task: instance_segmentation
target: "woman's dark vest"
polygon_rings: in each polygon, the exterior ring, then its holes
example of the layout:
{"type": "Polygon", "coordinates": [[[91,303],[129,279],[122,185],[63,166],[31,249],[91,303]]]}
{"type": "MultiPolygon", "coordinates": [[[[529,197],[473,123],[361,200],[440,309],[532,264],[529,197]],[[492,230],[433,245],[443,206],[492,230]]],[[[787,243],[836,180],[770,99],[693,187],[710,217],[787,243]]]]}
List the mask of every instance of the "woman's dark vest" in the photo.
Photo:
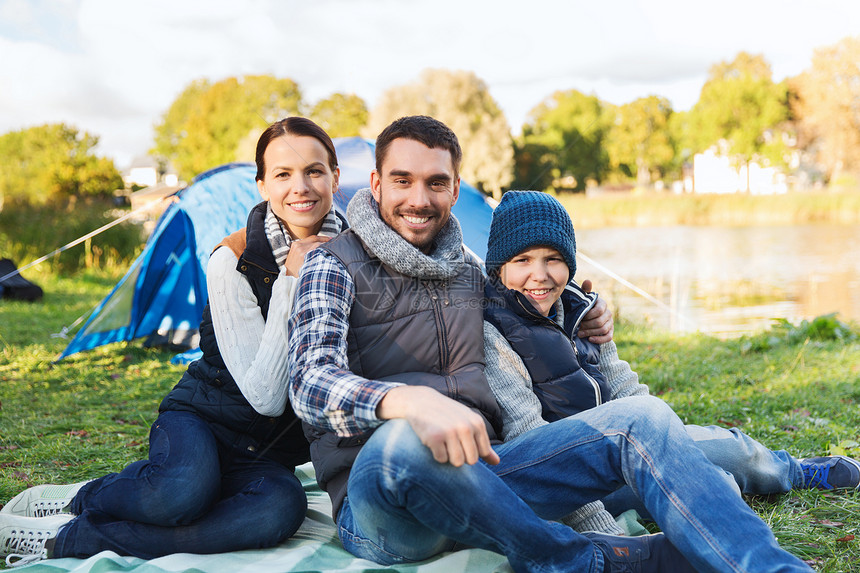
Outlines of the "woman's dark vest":
{"type": "MultiPolygon", "coordinates": [[[[450,280],[423,280],[403,275],[368,253],[359,237],[350,229],[319,248],[327,250],[348,270],[355,287],[355,296],[350,315],[350,324],[347,338],[349,369],[355,374],[370,379],[428,386],[470,407],[483,417],[491,440],[497,444],[501,426],[500,410],[485,378],[481,307],[484,279],[477,262],[468,258],[459,274],[450,280]]],[[[306,426],[318,483],[331,495],[335,519],[345,496],[349,471],[360,449],[372,432],[344,439],[322,429],[306,426]]]]}
{"type": "Polygon", "coordinates": [[[483,317],[500,332],[523,361],[531,377],[534,391],[542,404],[542,417],[549,422],[555,421],[594,407],[609,399],[609,392],[605,378],[598,367],[599,346],[575,335],[582,318],[595,301],[572,284],[566,287],[561,297],[563,307],[564,327],[538,313],[522,293],[508,289],[496,278],[488,281],[486,288],[487,305],[483,317]]]}
{"type": "MultiPolygon", "coordinates": [[[[270,417],[258,414],[245,398],[227,369],[219,350],[208,303],[200,323],[200,347],[203,353],[202,358],[190,364],[180,381],[161,403],[160,411],[177,410],[194,412],[207,421],[217,439],[223,444],[274,460],[292,468],[309,460],[309,447],[300,423],[289,404],[280,417],[270,417]]],[[[264,318],[267,317],[273,284],[279,272],[265,230],[266,202],[254,206],[249,216],[245,233],[245,247],[239,258],[237,270],[248,280],[264,318]]]]}

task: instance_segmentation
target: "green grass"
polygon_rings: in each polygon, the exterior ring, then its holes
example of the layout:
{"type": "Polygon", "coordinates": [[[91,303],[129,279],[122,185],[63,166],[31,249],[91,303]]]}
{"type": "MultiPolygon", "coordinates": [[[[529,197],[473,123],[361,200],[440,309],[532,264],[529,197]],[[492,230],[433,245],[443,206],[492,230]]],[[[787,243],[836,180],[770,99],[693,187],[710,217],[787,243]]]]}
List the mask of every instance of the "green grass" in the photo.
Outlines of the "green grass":
{"type": "MultiPolygon", "coordinates": [[[[70,483],[114,471],[146,455],[148,428],[157,415],[157,405],[181,375],[184,368],[168,364],[171,353],[142,347],[140,343],[112,345],[51,364],[67,341],[50,336],[93,307],[119,278],[117,273],[92,271],[72,277],[58,277],[37,269],[26,275],[45,289],[45,300],[32,304],[0,300],[0,504],[24,488],[41,483],[70,483]]],[[[840,452],[860,458],[860,347],[855,326],[841,324],[834,316],[803,325],[778,324],[769,333],[725,341],[700,335],[675,336],[629,324],[619,324],[616,333],[621,357],[628,360],[651,390],[671,404],[686,423],[738,426],[773,449],[786,449],[798,457],[840,452]]],[[[777,496],[747,499],[789,551],[810,562],[817,571],[833,573],[860,570],[860,493],[803,491],[777,496]]]]}
{"type": "MultiPolygon", "coordinates": [[[[20,267],[81,237],[124,215],[128,210],[115,208],[108,199],[90,198],[86,199],[57,201],[44,206],[24,205],[6,206],[0,210],[0,251],[3,257],[11,258],[20,267]]],[[[142,248],[142,229],[137,225],[126,221],[102,232],[86,241],[68,249],[41,265],[58,273],[72,273],[83,268],[126,268],[142,248]]],[[[29,278],[29,269],[24,276],[29,278]]]]}
{"type": "Polygon", "coordinates": [[[23,488],[41,483],[66,483],[94,477],[119,468],[146,455],[148,428],[155,418],[159,401],[180,377],[183,368],[168,364],[171,353],[155,349],[144,349],[140,343],[116,344],[73,356],[57,364],[52,364],[68,341],[53,335],[91,309],[110,289],[119,275],[92,272],[73,278],[54,277],[38,273],[28,273],[28,277],[45,289],[44,300],[38,304],[0,300],[0,460],[0,501],[4,502],[23,488]]]}
{"type": "MultiPolygon", "coordinates": [[[[701,335],[673,336],[625,324],[617,330],[620,356],[628,361],[654,393],[666,400],[686,423],[738,427],[772,449],[786,449],[796,457],[842,454],[860,458],[860,350],[855,327],[841,323],[834,317],[822,317],[810,323],[792,326],[780,321],[769,332],[727,341],[701,335]]],[[[749,503],[771,527],[782,545],[821,572],[860,571],[860,492],[795,491],[785,495],[748,498],[749,503]]]]}

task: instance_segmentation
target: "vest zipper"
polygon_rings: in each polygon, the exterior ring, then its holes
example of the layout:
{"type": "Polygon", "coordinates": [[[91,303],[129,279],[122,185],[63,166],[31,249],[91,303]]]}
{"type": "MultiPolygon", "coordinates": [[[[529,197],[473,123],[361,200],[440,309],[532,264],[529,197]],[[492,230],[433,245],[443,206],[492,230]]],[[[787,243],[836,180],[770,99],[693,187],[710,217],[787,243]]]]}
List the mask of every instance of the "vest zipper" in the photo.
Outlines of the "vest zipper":
{"type": "MultiPolygon", "coordinates": [[[[583,373],[591,384],[595,395],[595,404],[599,405],[603,403],[602,392],[598,383],[588,372],[579,360],[579,352],[572,334],[570,342],[577,360],[583,373]]],[[[515,297],[521,308],[531,316],[546,323],[559,330],[567,337],[569,336],[560,325],[554,321],[526,307],[518,297],[515,297]]],[[[580,314],[576,321],[572,332],[576,331],[583,317],[594,304],[594,300],[580,314]]]]}
{"type": "MultiPolygon", "coordinates": [[[[597,406],[603,403],[602,393],[599,385],[595,379],[590,375],[580,361],[580,367],[583,373],[592,385],[595,395],[595,402],[597,406]]],[[[575,341],[571,339],[571,345],[577,358],[577,361],[579,361],[579,353],[575,341]]]]}
{"type": "MultiPolygon", "coordinates": [[[[587,371],[584,366],[580,363],[583,372],[592,385],[595,393],[596,405],[599,405],[603,403],[602,392],[600,386],[597,382],[587,371]]],[[[576,321],[572,330],[572,333],[577,331],[581,322],[585,315],[594,305],[596,299],[592,299],[589,305],[581,312],[576,321]]],[[[571,344],[579,362],[579,353],[574,339],[572,334],[571,339],[571,344]]]]}
{"type": "Polygon", "coordinates": [[[444,376],[448,376],[448,364],[449,358],[448,354],[447,331],[442,316],[442,312],[438,294],[425,282],[425,286],[430,294],[440,342],[440,371],[444,376]]]}

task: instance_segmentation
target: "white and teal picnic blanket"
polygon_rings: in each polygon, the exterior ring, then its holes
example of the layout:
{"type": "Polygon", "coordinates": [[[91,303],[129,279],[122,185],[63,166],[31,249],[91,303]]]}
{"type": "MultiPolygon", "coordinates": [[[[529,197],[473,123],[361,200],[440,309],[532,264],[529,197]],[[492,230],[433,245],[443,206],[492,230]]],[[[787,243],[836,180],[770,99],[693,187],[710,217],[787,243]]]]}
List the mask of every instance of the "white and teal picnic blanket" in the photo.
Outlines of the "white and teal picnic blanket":
{"type": "MultiPolygon", "coordinates": [[[[376,572],[393,571],[413,573],[511,573],[512,569],[504,556],[484,550],[472,549],[446,553],[429,560],[414,564],[385,567],[372,562],[354,557],[341,547],[331,515],[331,505],[328,495],[317,486],[312,465],[308,463],[299,467],[296,472],[308,496],[309,508],[303,524],[295,535],[273,549],[249,550],[209,555],[175,554],[146,561],[138,558],[121,556],[107,550],[85,560],[68,558],[46,560],[18,569],[27,573],[99,573],[122,572],[147,573],[295,573],[376,572]]],[[[632,534],[641,533],[629,529],[642,528],[633,520],[625,524],[619,517],[619,523],[632,534]]]]}
{"type": "Polygon", "coordinates": [[[121,572],[148,573],[184,572],[191,573],[285,573],[312,572],[316,573],[397,571],[415,573],[508,573],[512,571],[505,557],[485,550],[472,549],[443,554],[432,559],[415,564],[384,567],[370,561],[355,558],[341,547],[331,515],[331,505],[328,495],[317,486],[311,463],[299,467],[296,472],[308,496],[309,508],[303,524],[295,535],[274,548],[241,551],[211,555],[175,554],[146,561],[138,558],[121,556],[107,550],[85,560],[67,558],[46,560],[18,569],[27,573],[98,573],[121,572]]]}

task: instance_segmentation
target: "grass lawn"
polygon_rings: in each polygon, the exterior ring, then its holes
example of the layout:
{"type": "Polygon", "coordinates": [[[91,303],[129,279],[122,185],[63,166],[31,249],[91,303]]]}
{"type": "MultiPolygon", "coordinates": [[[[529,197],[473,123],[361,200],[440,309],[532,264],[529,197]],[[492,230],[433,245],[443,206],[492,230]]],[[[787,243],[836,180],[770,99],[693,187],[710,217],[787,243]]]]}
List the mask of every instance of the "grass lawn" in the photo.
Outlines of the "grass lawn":
{"type": "MultiPolygon", "coordinates": [[[[180,377],[184,367],[169,365],[170,352],[142,348],[141,343],[112,345],[51,364],[67,341],[52,336],[94,306],[120,277],[109,273],[88,272],[73,278],[26,273],[46,290],[43,302],[32,304],[0,300],[0,505],[25,487],[45,483],[67,483],[93,478],[146,456],[148,428],[156,417],[159,401],[180,377]]],[[[651,390],[671,404],[685,422],[739,427],[773,449],[787,449],[797,457],[841,453],[860,457],[860,345],[856,333],[832,318],[823,318],[811,325],[785,325],[752,337],[727,342],[700,335],[678,337],[626,324],[619,325],[616,333],[621,357],[628,360],[651,390]]],[[[749,502],[773,529],[781,544],[822,572],[860,571],[860,493],[802,491],[768,498],[748,498],[749,502]]]]}

